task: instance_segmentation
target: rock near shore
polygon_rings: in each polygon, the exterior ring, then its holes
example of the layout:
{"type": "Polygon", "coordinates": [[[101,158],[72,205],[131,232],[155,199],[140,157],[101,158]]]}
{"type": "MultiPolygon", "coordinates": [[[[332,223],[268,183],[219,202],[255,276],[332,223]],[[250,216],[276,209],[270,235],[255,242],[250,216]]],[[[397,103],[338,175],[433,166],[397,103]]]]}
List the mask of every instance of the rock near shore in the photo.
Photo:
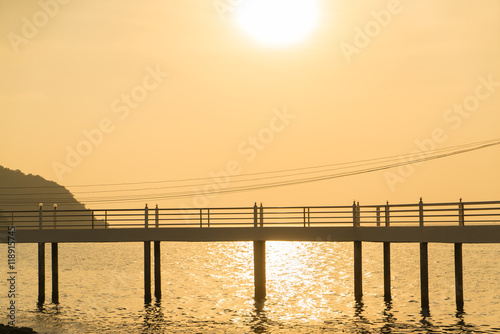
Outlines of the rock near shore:
{"type": "Polygon", "coordinates": [[[26,327],[18,327],[8,326],[1,324],[0,325],[0,334],[30,334],[37,333],[37,332],[30,328],[26,327]]]}

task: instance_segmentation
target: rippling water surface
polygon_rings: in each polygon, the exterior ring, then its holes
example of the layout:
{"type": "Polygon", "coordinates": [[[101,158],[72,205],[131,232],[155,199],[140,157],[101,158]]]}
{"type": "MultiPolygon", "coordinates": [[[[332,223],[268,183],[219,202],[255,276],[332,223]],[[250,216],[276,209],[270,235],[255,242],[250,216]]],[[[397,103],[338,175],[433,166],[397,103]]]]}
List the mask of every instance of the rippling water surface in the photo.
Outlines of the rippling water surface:
{"type": "MultiPolygon", "coordinates": [[[[465,312],[460,314],[455,311],[453,244],[429,244],[430,316],[422,316],[420,306],[419,273],[419,244],[392,244],[392,304],[383,303],[383,286],[382,245],[378,243],[363,243],[363,304],[354,304],[353,287],[353,243],[315,242],[267,242],[267,301],[262,305],[255,305],[253,298],[253,262],[252,243],[172,243],[162,242],[162,301],[144,305],[143,292],[143,243],[59,244],[60,305],[50,304],[50,246],[47,246],[47,302],[42,309],[37,309],[37,244],[17,244],[17,273],[18,306],[17,325],[32,327],[40,333],[316,333],[324,332],[371,333],[491,333],[500,331],[500,245],[463,245],[465,312]]],[[[6,311],[8,286],[3,279],[0,285],[0,308],[6,311]]],[[[7,246],[2,243],[0,249],[5,258],[2,271],[6,273],[7,246]]]]}

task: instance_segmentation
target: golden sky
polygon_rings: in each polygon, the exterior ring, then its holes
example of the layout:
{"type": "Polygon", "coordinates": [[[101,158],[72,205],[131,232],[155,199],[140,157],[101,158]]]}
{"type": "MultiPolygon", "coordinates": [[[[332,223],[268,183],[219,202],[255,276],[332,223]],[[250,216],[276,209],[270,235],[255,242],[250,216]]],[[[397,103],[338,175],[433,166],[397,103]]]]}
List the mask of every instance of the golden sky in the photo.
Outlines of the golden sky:
{"type": "MultiPolygon", "coordinates": [[[[317,1],[318,17],[311,31],[297,42],[285,45],[265,45],[241,29],[233,18],[247,0],[172,0],[132,1],[64,0],[18,1],[0,0],[0,74],[0,165],[56,181],[74,191],[80,200],[93,196],[77,192],[99,188],[78,188],[73,185],[128,183],[203,178],[230,173],[229,177],[190,182],[206,186],[150,190],[144,194],[168,194],[172,192],[235,188],[241,175],[359,161],[449,147],[500,138],[500,0],[393,0],[317,1]]],[[[500,152],[497,146],[400,169],[396,168],[361,175],[290,186],[235,193],[130,202],[107,202],[104,206],[142,206],[145,202],[167,206],[211,206],[252,205],[254,201],[270,205],[345,205],[357,200],[365,204],[417,202],[421,195],[425,201],[500,200],[500,152]]],[[[146,187],[180,186],[181,182],[141,184],[146,187]]],[[[253,175],[268,178],[247,183],[273,182],[273,174],[253,175]]],[[[100,194],[95,197],[135,194],[125,191],[119,194],[100,194]]],[[[279,12],[274,25],[281,25],[279,12]]],[[[289,6],[281,5],[285,15],[289,6]]],[[[306,177],[298,174],[287,179],[306,177]]]]}

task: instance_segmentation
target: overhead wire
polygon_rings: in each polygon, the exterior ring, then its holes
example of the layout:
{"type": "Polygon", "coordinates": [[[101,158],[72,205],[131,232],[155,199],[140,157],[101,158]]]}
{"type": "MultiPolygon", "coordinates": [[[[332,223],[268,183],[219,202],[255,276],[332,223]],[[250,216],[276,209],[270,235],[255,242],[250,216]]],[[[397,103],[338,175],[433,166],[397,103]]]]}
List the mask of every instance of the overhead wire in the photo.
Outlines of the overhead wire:
{"type": "MultiPolygon", "coordinates": [[[[248,176],[280,173],[294,171],[304,171],[296,173],[272,176],[231,181],[232,183],[256,181],[281,177],[287,177],[343,169],[380,163],[386,161],[392,161],[398,159],[403,159],[414,156],[416,154],[433,154],[466,147],[497,142],[499,139],[490,140],[476,143],[471,143],[445,148],[401,155],[370,159],[361,160],[350,162],[327,164],[316,166],[311,166],[299,168],[286,169],[245,174],[231,175],[231,178],[239,178],[248,176]],[[333,166],[346,166],[344,167],[331,168],[307,172],[305,170],[315,169],[333,166]]],[[[145,188],[134,188],[87,191],[74,191],[70,193],[74,194],[116,192],[129,192],[151,190],[168,189],[203,186],[214,182],[204,183],[145,188]]],[[[205,177],[203,178],[177,179],[158,181],[151,181],[132,183],[122,183],[122,185],[129,184],[159,183],[172,182],[182,182],[196,180],[208,180],[213,181],[214,177],[205,177]]],[[[15,196],[26,195],[61,195],[61,192],[53,193],[31,193],[25,194],[10,194],[15,196]]],[[[30,187],[0,187],[0,189],[33,189],[30,187]]],[[[100,184],[98,185],[86,185],[89,186],[108,186],[117,184],[100,184]]],[[[34,188],[43,188],[41,187],[32,187],[34,188]]]]}
{"type": "MultiPolygon", "coordinates": [[[[249,176],[271,174],[296,171],[300,171],[312,169],[317,169],[327,167],[347,165],[354,165],[366,162],[368,164],[386,160],[401,159],[412,156],[416,153],[409,153],[407,154],[360,160],[349,162],[345,162],[295,168],[259,172],[242,174],[231,176],[238,178],[249,176]]],[[[149,184],[162,183],[185,182],[193,181],[212,180],[212,177],[200,177],[198,178],[170,179],[168,180],[135,182],[115,183],[88,184],[84,185],[67,185],[66,188],[81,187],[102,187],[113,186],[130,185],[149,184]]],[[[495,142],[500,142],[500,138],[499,138],[478,142],[459,145],[446,148],[437,149],[417,152],[417,154],[431,154],[443,151],[453,150],[464,147],[480,145],[495,142]]],[[[98,190],[83,192],[77,191],[73,191],[74,194],[83,193],[109,192],[124,191],[137,191],[142,190],[165,189],[170,187],[157,187],[155,188],[150,188],[106,190],[98,190]]],[[[0,189],[25,189],[60,188],[60,186],[30,186],[8,187],[0,187],[0,189]]],[[[199,184],[195,185],[185,185],[188,186],[192,186],[203,185],[205,184],[199,184]]],[[[173,188],[182,186],[172,186],[173,188]]]]}
{"type": "MultiPolygon", "coordinates": [[[[259,175],[291,171],[304,171],[308,169],[322,168],[326,166],[331,166],[352,165],[347,167],[320,170],[309,172],[303,172],[284,175],[280,175],[242,180],[231,181],[231,183],[256,181],[271,179],[276,179],[293,176],[317,173],[323,173],[329,171],[378,164],[382,162],[388,162],[385,165],[333,174],[315,176],[306,178],[302,178],[242,186],[223,189],[219,188],[213,191],[199,191],[199,190],[158,194],[127,195],[102,197],[92,197],[80,200],[85,203],[98,203],[141,202],[147,200],[162,200],[180,198],[202,195],[218,194],[222,194],[256,190],[321,181],[331,179],[368,173],[426,161],[433,160],[486,148],[500,144],[500,138],[486,141],[461,145],[435,150],[381,158],[361,160],[353,162],[330,164],[318,166],[311,166],[307,167],[247,174],[244,175],[259,175]],[[417,155],[426,155],[420,158],[397,162],[392,162],[397,158],[402,161],[406,157],[414,157],[417,155]]],[[[214,182],[195,185],[189,185],[165,187],[158,187],[158,189],[168,189],[184,187],[192,187],[210,185],[214,182]]],[[[212,178],[198,178],[201,179],[209,179],[213,181],[212,178]]]]}

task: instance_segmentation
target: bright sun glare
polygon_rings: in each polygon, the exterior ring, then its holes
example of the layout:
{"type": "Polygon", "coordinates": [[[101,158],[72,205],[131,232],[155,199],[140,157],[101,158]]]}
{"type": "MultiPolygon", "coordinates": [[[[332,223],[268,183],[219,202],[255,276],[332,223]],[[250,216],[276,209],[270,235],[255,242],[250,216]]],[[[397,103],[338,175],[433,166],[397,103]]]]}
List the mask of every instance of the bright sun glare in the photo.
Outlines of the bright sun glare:
{"type": "Polygon", "coordinates": [[[238,25],[248,34],[262,43],[271,46],[282,46],[298,42],[304,39],[313,29],[317,23],[318,15],[318,8],[315,0],[244,0],[237,6],[235,19],[238,25]]]}

